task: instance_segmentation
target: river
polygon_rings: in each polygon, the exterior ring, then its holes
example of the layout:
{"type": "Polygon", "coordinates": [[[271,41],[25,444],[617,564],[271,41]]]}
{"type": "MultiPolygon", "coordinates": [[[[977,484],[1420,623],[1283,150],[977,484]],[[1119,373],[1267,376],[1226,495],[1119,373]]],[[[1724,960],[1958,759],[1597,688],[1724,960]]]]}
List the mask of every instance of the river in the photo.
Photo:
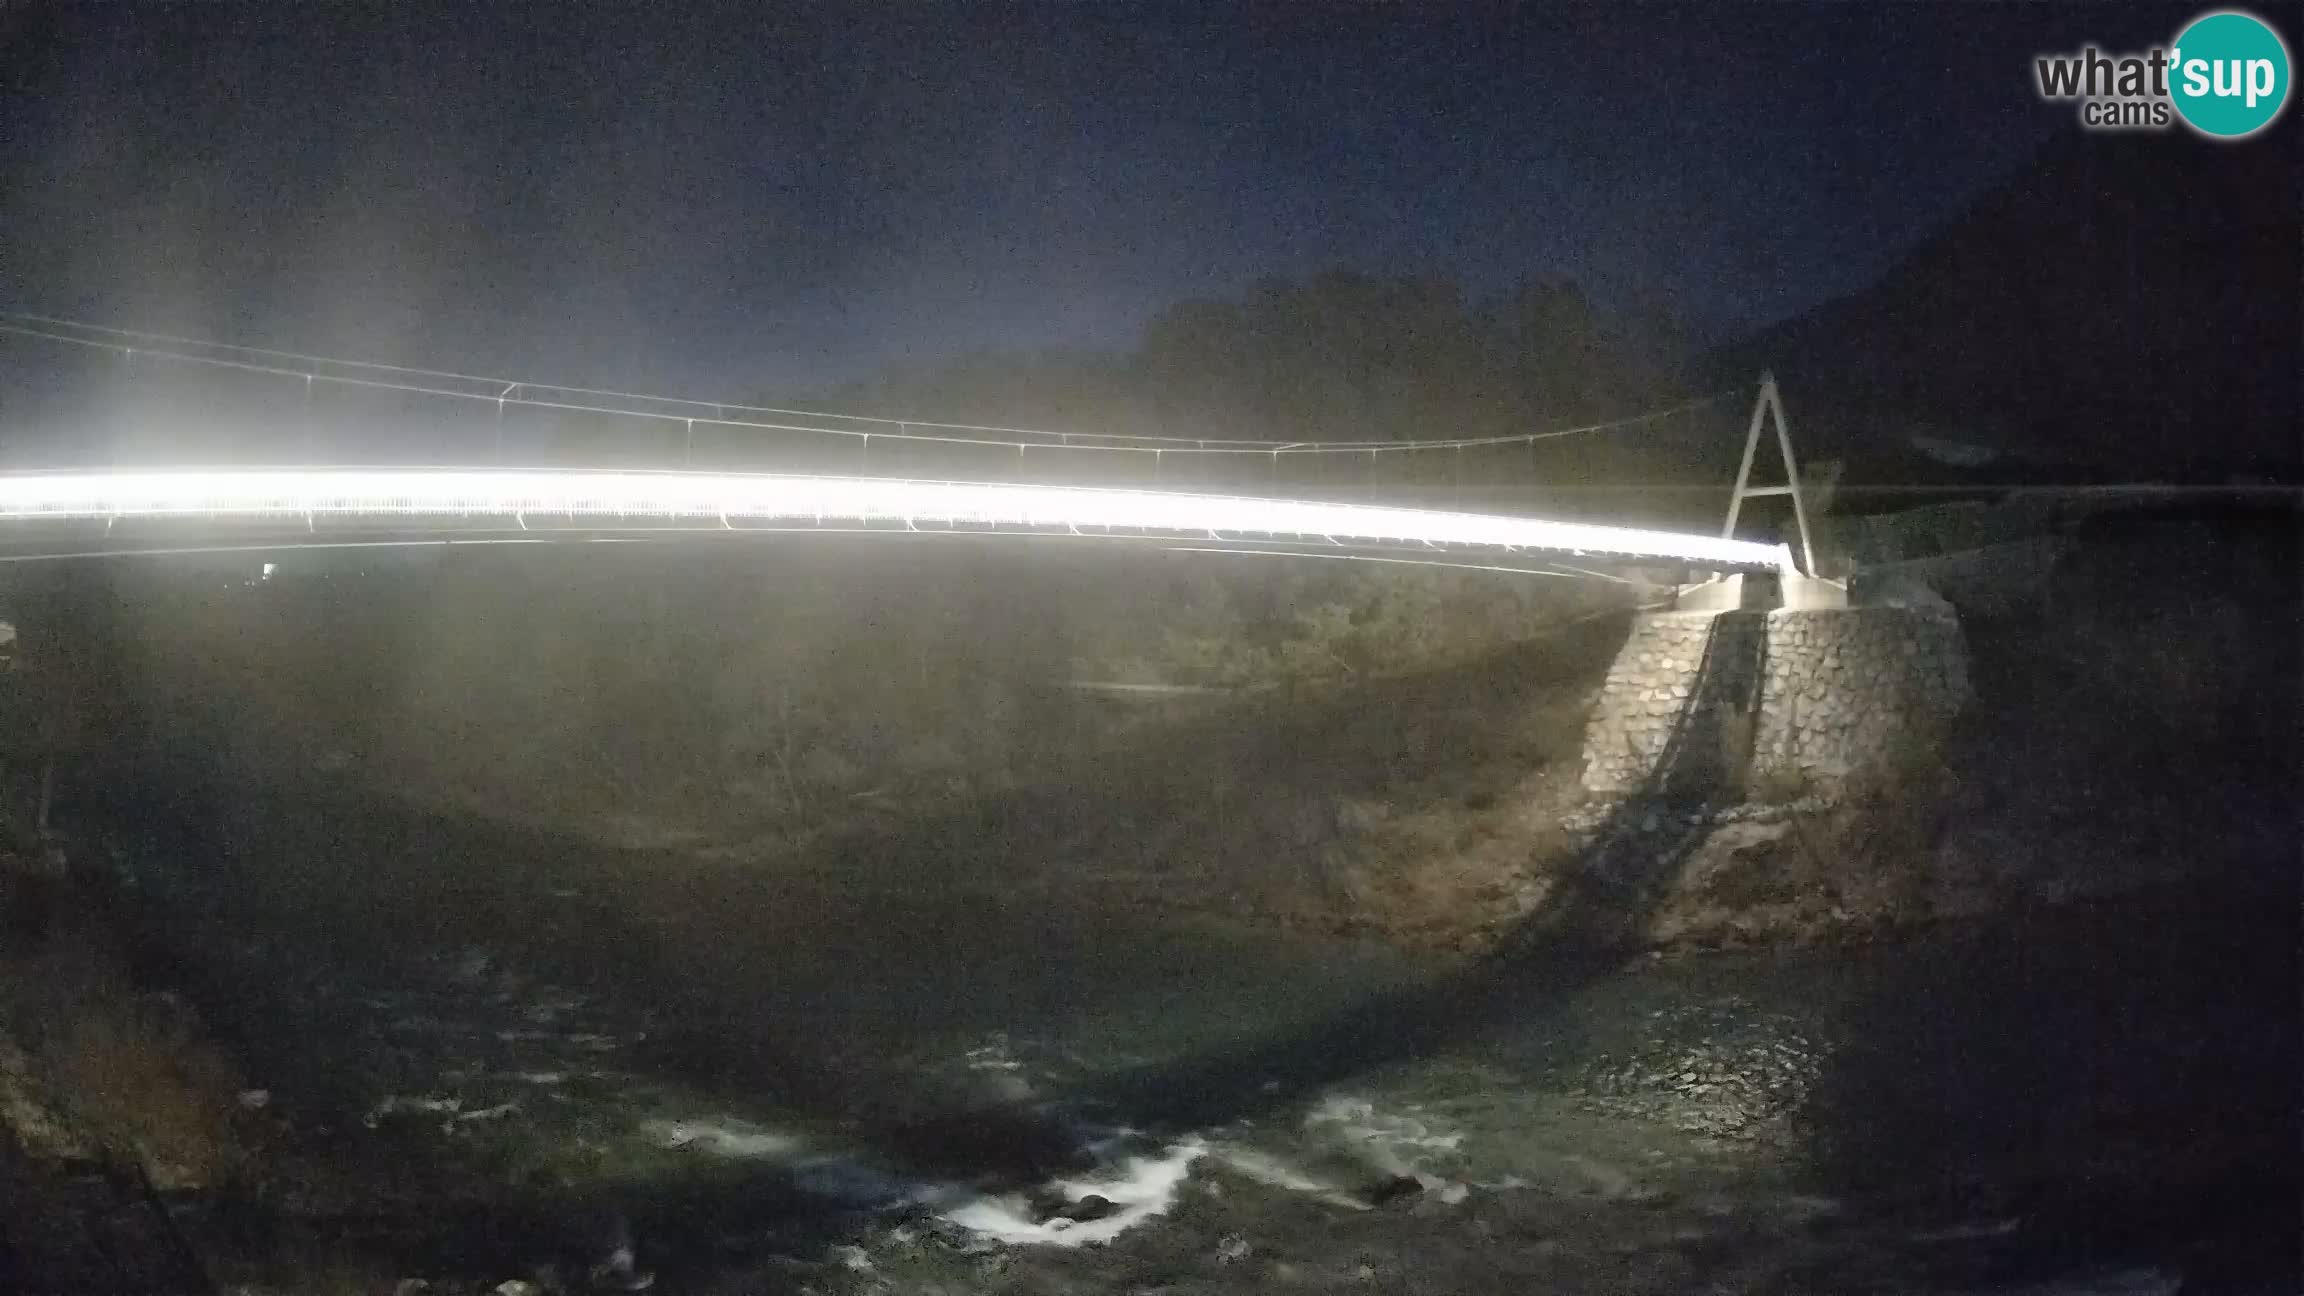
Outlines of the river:
{"type": "Polygon", "coordinates": [[[622,851],[417,809],[327,779],[255,780],[153,766],[117,775],[107,798],[62,808],[158,917],[174,982],[241,1056],[299,1169],[185,1218],[220,1273],[262,1291],[301,1264],[432,1280],[441,1292],[584,1274],[629,1234],[632,1266],[606,1261],[596,1281],[682,1292],[2295,1292],[2294,1031],[2265,1023],[2295,995],[2294,914],[2274,897],[2157,894],[2101,908],[2059,907],[1865,948],[1436,966],[1378,948],[1092,910],[1052,895],[1009,891],[974,864],[940,876],[860,857],[810,877],[777,874],[686,850],[622,851]]]}

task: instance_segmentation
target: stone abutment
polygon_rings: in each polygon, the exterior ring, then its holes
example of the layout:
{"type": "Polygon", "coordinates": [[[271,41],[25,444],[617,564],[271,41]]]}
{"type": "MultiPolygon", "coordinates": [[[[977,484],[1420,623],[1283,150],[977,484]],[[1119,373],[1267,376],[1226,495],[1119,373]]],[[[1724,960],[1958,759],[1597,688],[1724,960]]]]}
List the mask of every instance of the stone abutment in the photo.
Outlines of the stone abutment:
{"type": "Polygon", "coordinates": [[[1583,787],[1592,794],[1618,796],[1640,793],[1724,800],[1765,785],[1828,792],[1865,778],[1886,774],[1969,703],[1966,645],[1956,616],[1949,608],[1873,607],[1768,611],[1672,612],[1640,617],[1616,657],[1586,729],[1583,787]]]}

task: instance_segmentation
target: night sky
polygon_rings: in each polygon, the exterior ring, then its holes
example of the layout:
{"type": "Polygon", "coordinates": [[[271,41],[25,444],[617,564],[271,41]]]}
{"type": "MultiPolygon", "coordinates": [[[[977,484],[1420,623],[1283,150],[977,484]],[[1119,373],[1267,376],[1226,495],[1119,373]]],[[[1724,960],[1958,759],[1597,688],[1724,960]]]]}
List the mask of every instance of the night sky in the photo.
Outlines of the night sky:
{"type": "Polygon", "coordinates": [[[2194,9],[1953,5],[1490,7],[1278,5],[1250,9],[1101,5],[727,7],[524,6],[518,16],[410,17],[401,6],[40,5],[0,1],[6,101],[0,108],[0,297],[21,308],[367,357],[730,397],[814,390],[887,364],[924,365],[974,349],[1128,346],[1163,305],[1330,267],[1457,274],[1478,294],[1536,272],[1572,275],[1608,307],[1667,311],[1709,338],[1728,338],[1862,286],[2072,117],[2032,95],[2030,57],[2094,40],[2123,50],[2167,38],[2194,9]]]}

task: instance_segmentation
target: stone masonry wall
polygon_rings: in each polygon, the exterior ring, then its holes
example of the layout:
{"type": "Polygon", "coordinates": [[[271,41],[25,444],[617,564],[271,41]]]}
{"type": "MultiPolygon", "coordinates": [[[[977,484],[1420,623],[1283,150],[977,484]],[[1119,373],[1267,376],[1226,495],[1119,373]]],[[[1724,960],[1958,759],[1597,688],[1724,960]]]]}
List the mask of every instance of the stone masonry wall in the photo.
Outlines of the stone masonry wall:
{"type": "Polygon", "coordinates": [[[1915,735],[1926,735],[1965,706],[1971,698],[1965,643],[1956,615],[1948,609],[1877,607],[1821,611],[1776,611],[1768,614],[1768,655],[1749,778],[1828,787],[1891,766],[1915,735]]]}
{"type": "Polygon", "coordinates": [[[1661,776],[1687,790],[1727,773],[1729,748],[1737,747],[1736,717],[1750,712],[1751,674],[1730,663],[1739,640],[1753,641],[1759,614],[1731,613],[1669,613],[1638,617],[1616,657],[1587,726],[1583,783],[1588,792],[1617,795],[1647,788],[1661,776]]]}
{"type": "Polygon", "coordinates": [[[1760,780],[1786,780],[1826,789],[1889,763],[1913,734],[1953,715],[1969,700],[1965,645],[1955,615],[1942,609],[1878,608],[1663,614],[1638,619],[1612,666],[1587,727],[1583,784],[1588,792],[1612,796],[1644,791],[1725,798],[1760,780]]]}

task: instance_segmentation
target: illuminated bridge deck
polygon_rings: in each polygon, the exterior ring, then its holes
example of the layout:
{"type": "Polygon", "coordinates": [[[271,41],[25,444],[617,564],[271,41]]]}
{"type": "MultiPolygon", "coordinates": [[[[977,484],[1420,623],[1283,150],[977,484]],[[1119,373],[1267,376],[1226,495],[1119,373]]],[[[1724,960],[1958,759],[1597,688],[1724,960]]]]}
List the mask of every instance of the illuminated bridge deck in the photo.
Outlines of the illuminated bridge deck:
{"type": "Polygon", "coordinates": [[[1791,566],[1788,548],[1703,535],[1479,513],[1158,490],[782,474],[484,469],[186,469],[0,474],[0,541],[16,556],[135,551],[138,544],[213,544],[373,539],[476,538],[526,532],[541,538],[684,532],[872,531],[1080,536],[1236,545],[1259,542],[1358,553],[1401,551],[1679,565],[1707,571],[1781,571],[1791,566]]]}

